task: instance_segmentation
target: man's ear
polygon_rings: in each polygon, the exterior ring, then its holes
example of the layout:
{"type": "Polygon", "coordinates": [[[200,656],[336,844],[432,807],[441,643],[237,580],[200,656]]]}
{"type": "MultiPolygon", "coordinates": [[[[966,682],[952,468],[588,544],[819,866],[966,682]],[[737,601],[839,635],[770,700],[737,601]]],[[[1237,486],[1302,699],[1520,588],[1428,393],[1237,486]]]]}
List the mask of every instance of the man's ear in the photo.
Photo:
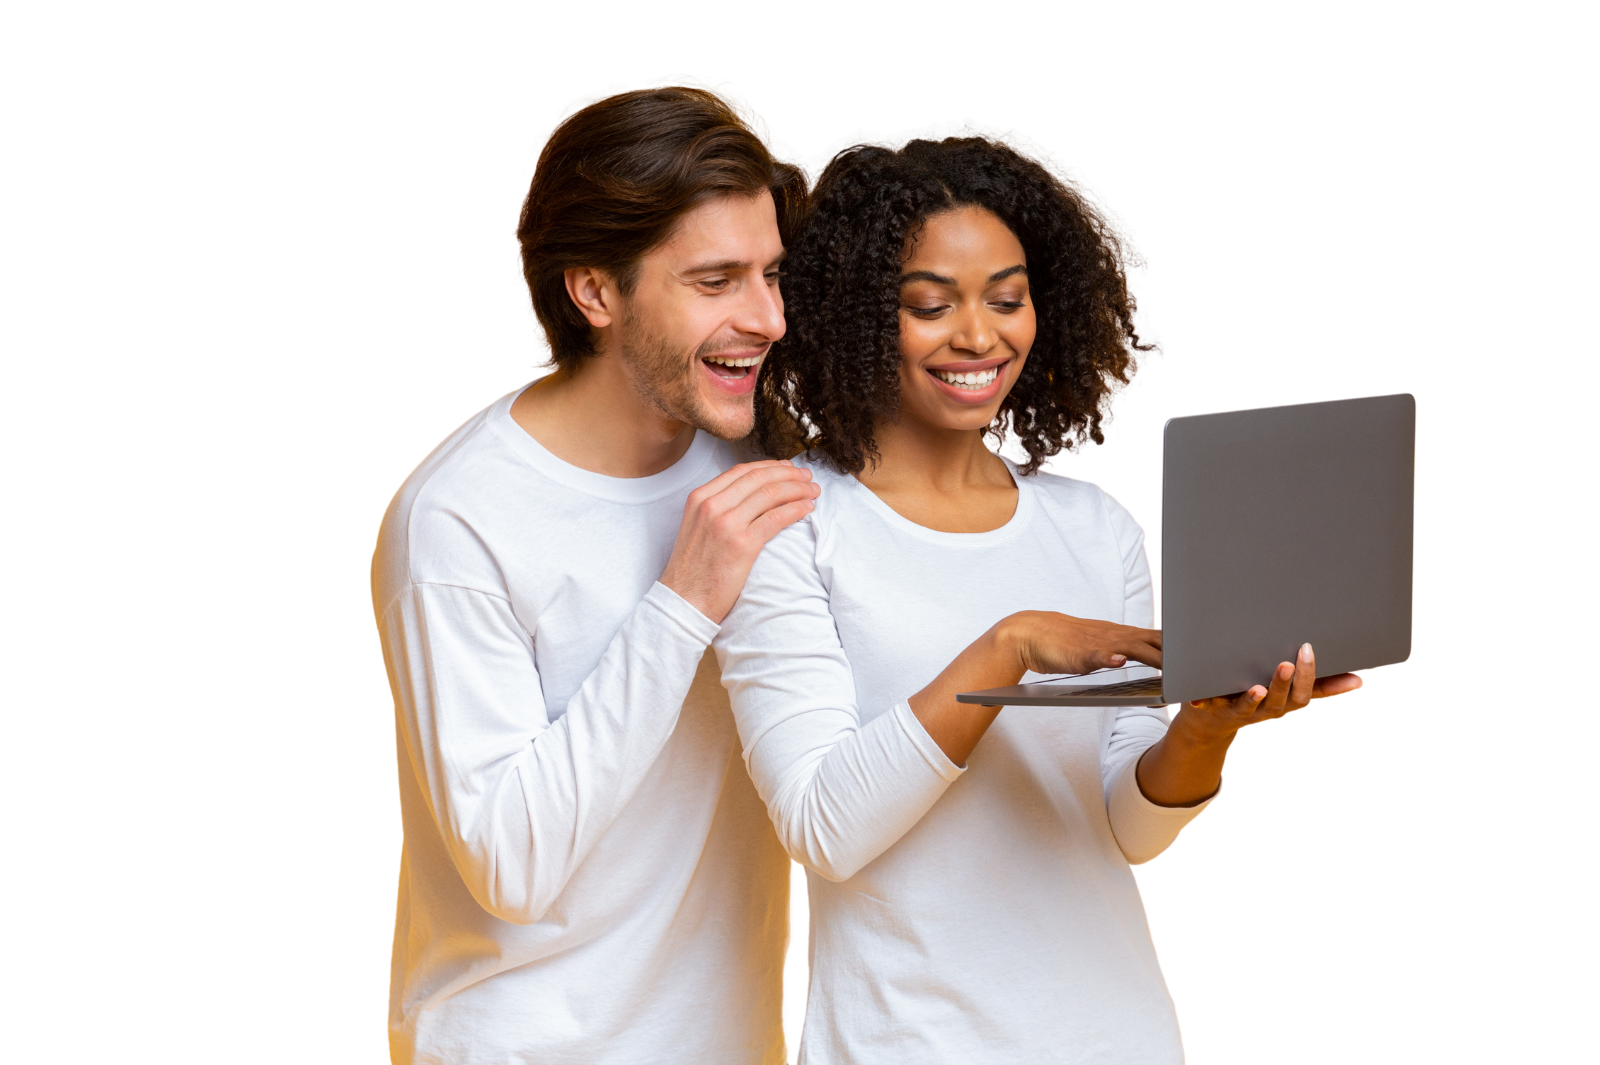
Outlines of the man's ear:
{"type": "Polygon", "coordinates": [[[619,305],[619,292],[613,278],[601,270],[591,267],[568,268],[563,274],[568,295],[593,328],[606,328],[612,324],[614,315],[619,305]]]}

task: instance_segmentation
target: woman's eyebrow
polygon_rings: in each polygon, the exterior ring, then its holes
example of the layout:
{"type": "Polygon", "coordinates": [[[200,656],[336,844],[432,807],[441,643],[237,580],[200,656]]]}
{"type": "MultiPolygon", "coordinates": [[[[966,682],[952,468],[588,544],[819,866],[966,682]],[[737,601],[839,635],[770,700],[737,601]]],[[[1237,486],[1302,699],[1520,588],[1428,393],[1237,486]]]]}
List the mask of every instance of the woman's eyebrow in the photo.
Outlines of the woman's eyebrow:
{"type": "MultiPolygon", "coordinates": [[[[919,270],[902,274],[900,280],[901,284],[924,281],[953,286],[958,283],[953,278],[926,270],[919,270]]],[[[988,277],[987,282],[991,284],[1017,274],[1026,274],[1027,270],[1024,264],[1016,264],[996,272],[988,277]]]]}

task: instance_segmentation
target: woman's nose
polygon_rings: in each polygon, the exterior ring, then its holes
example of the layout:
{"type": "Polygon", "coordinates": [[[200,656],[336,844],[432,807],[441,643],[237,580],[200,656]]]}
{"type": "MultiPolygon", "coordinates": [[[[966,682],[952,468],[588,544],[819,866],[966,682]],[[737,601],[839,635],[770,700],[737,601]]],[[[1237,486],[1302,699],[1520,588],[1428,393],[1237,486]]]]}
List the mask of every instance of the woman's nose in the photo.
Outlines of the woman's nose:
{"type": "Polygon", "coordinates": [[[981,308],[966,307],[958,310],[954,318],[950,346],[955,349],[981,354],[986,352],[994,346],[997,334],[988,321],[981,308]]]}

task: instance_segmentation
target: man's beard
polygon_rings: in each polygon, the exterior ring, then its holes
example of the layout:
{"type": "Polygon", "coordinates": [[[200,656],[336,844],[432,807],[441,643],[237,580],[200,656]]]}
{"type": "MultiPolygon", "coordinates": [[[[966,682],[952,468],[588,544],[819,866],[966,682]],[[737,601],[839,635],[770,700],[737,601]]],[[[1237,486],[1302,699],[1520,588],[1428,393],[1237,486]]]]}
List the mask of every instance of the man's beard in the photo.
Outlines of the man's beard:
{"type": "Polygon", "coordinates": [[[749,434],[753,423],[753,409],[747,405],[745,416],[730,425],[726,414],[720,417],[710,409],[701,396],[695,376],[704,355],[717,353],[718,346],[709,342],[698,349],[688,360],[664,337],[648,332],[639,320],[625,311],[622,317],[618,340],[624,371],[642,399],[665,417],[688,424],[724,439],[741,439],[749,434]]]}

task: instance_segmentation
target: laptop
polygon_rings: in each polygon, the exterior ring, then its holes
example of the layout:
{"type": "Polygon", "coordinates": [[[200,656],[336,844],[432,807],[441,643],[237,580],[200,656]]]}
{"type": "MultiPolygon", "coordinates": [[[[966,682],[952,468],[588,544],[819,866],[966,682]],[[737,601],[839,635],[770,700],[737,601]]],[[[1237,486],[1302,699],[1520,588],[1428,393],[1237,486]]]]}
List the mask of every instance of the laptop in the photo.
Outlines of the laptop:
{"type": "Polygon", "coordinates": [[[1236,693],[1268,681],[1279,662],[1294,661],[1301,643],[1312,643],[1319,677],[1405,661],[1411,640],[1415,402],[1409,393],[1175,418],[1165,426],[1162,533],[1163,670],[1137,666],[959,694],[960,703],[1019,706],[1157,706],[1236,693]]]}

